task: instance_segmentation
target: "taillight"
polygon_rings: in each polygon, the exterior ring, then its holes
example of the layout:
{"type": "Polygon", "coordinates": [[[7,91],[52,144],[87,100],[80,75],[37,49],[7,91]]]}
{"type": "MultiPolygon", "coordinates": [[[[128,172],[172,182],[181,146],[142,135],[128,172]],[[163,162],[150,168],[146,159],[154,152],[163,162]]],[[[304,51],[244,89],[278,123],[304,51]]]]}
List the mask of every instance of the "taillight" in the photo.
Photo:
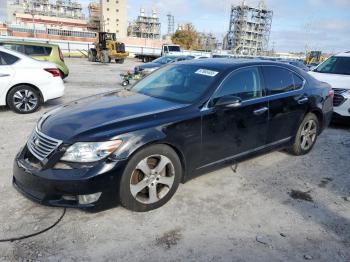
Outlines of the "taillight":
{"type": "Polygon", "coordinates": [[[62,52],[60,48],[58,47],[59,56],[62,62],[64,62],[64,57],[62,52]]]}
{"type": "Polygon", "coordinates": [[[334,90],[329,90],[328,95],[329,97],[333,99],[334,97],[334,90]]]}
{"type": "Polygon", "coordinates": [[[52,74],[53,77],[59,77],[60,75],[60,71],[56,68],[44,68],[44,70],[52,74]]]}

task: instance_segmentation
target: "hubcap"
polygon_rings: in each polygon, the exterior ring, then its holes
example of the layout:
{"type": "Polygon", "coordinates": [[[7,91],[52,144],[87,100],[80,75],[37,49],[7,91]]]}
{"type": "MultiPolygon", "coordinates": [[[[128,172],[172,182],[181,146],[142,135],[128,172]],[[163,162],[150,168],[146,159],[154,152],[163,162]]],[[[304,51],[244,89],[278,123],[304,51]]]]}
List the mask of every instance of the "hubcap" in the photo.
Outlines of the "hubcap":
{"type": "Polygon", "coordinates": [[[16,108],[21,111],[27,112],[32,110],[36,107],[38,103],[38,99],[36,95],[31,91],[26,89],[21,89],[23,90],[19,90],[14,94],[13,98],[13,102],[16,108]]]}
{"type": "Polygon", "coordinates": [[[172,187],[174,182],[175,175],[175,171],[174,166],[170,159],[165,156],[161,155],[154,155],[147,157],[140,161],[134,170],[131,176],[130,183],[130,189],[131,193],[136,200],[141,203],[148,204],[156,203],[161,199],[165,197],[172,187]]]}
{"type": "Polygon", "coordinates": [[[315,121],[314,120],[310,120],[306,122],[302,130],[301,135],[301,147],[303,150],[307,150],[311,148],[314,143],[316,139],[317,133],[317,126],[315,121]]]}

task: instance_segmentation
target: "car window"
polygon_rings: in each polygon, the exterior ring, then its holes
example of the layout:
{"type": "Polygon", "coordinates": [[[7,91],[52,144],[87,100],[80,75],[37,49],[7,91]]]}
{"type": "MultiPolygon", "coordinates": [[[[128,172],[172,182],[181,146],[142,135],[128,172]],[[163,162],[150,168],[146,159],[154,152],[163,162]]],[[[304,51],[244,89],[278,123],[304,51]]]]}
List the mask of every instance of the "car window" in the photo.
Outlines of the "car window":
{"type": "Polygon", "coordinates": [[[302,78],[297,75],[293,73],[293,75],[292,73],[293,77],[295,89],[301,89],[303,87],[304,81],[302,78]]]}
{"type": "Polygon", "coordinates": [[[190,103],[195,101],[202,96],[207,89],[216,81],[220,74],[220,72],[192,65],[177,65],[175,64],[166,66],[154,72],[147,77],[135,84],[132,89],[133,91],[150,96],[172,101],[183,103],[190,103]]]}
{"type": "Polygon", "coordinates": [[[290,71],[286,69],[280,67],[270,66],[265,66],[263,67],[262,67],[268,95],[270,95],[282,93],[294,90],[295,88],[294,84],[293,73],[290,71]]]}
{"type": "Polygon", "coordinates": [[[35,56],[46,56],[50,54],[52,49],[51,47],[36,46],[32,45],[25,45],[24,48],[24,52],[26,55],[35,56]]]}
{"type": "Polygon", "coordinates": [[[216,98],[228,95],[232,95],[240,97],[242,100],[246,100],[261,97],[262,95],[262,89],[260,75],[258,67],[250,67],[248,68],[240,69],[234,72],[227,78],[224,81],[221,85],[218,91],[213,97],[216,98]]]}
{"type": "Polygon", "coordinates": [[[22,53],[24,53],[24,49],[23,45],[15,44],[4,44],[3,46],[6,48],[22,53]]]}
{"type": "Polygon", "coordinates": [[[350,57],[337,57],[333,56],[328,59],[323,63],[316,68],[315,71],[321,73],[339,74],[350,75],[350,57]]]}
{"type": "Polygon", "coordinates": [[[0,51],[0,65],[11,65],[18,61],[19,59],[19,58],[13,55],[3,52],[0,51]]]}

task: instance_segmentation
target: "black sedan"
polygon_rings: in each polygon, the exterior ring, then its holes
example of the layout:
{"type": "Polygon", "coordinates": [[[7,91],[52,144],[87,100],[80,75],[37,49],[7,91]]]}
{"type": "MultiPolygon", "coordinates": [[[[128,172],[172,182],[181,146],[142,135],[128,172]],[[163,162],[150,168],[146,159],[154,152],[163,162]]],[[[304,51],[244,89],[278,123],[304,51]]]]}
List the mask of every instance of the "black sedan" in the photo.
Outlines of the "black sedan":
{"type": "Polygon", "coordinates": [[[174,194],[180,182],[185,182],[197,175],[225,163],[255,154],[275,149],[286,148],[295,155],[304,155],[312,149],[318,136],[331,120],[333,92],[328,84],[318,81],[303,71],[287,64],[265,61],[212,59],[181,62],[165,66],[134,85],[131,89],[103,94],[79,100],[55,109],[43,115],[26,144],[19,152],[14,162],[13,184],[20,191],[30,198],[46,205],[87,208],[95,208],[111,202],[120,203],[125,207],[135,211],[147,211],[164,205],[174,194]]]}

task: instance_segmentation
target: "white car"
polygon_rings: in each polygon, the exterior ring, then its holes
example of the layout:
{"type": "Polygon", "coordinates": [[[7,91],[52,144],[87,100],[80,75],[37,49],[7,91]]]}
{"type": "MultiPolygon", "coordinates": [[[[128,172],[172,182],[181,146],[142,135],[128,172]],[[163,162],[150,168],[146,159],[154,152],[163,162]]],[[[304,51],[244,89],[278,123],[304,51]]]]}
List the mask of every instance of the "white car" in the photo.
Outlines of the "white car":
{"type": "Polygon", "coordinates": [[[329,83],[333,87],[334,93],[334,112],[336,116],[345,117],[350,117],[350,51],[332,56],[318,66],[312,71],[309,72],[312,76],[321,81],[329,83]]]}
{"type": "Polygon", "coordinates": [[[15,112],[24,114],[36,111],[42,104],[48,100],[57,98],[63,96],[65,88],[59,71],[54,64],[35,60],[23,54],[0,47],[0,106],[7,106],[15,112]]]}

